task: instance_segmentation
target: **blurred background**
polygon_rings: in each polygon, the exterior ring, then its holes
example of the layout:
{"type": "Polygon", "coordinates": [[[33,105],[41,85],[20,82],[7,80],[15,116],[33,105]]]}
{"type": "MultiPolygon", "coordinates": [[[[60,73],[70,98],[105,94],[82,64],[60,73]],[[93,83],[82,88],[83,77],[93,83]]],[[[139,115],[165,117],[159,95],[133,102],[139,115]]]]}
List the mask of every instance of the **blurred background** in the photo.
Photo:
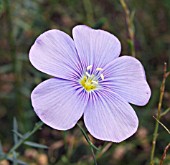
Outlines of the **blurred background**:
{"type": "MultiPolygon", "coordinates": [[[[51,29],[59,29],[71,35],[71,31],[74,26],[78,24],[84,24],[96,28],[104,29],[112,33],[118,37],[122,45],[122,54],[126,54],[131,55],[128,43],[129,37],[125,17],[125,13],[119,1],[111,0],[15,0],[0,0],[0,140],[4,152],[8,152],[14,144],[13,135],[13,118],[16,117],[18,124],[18,128],[21,133],[25,133],[33,129],[35,123],[39,120],[35,114],[31,105],[30,98],[31,92],[36,85],[48,78],[48,76],[36,70],[29,62],[28,55],[31,46],[39,35],[45,31],[51,29]]],[[[145,165],[149,164],[151,145],[155,122],[153,116],[156,115],[160,92],[160,87],[162,79],[164,62],[167,62],[168,71],[170,71],[170,0],[144,0],[140,1],[132,0],[125,0],[131,12],[135,11],[134,21],[135,31],[135,41],[136,57],[141,61],[145,68],[147,78],[152,90],[152,96],[148,105],[144,107],[137,107],[133,106],[139,118],[140,123],[138,131],[134,136],[119,144],[100,141],[90,137],[92,141],[97,147],[106,149],[106,152],[96,154],[98,165],[145,165]]],[[[44,149],[36,148],[24,145],[17,149],[19,159],[31,165],[51,165],[55,164],[60,165],[71,164],[80,165],[93,164],[91,152],[87,143],[78,127],[66,132],[57,131],[44,125],[41,130],[36,132],[29,140],[48,146],[48,149],[44,149]]],[[[158,139],[156,148],[155,159],[157,165],[161,157],[166,146],[170,141],[170,137],[166,130],[160,126],[158,139]]],[[[164,110],[170,107],[170,77],[166,82],[166,87],[164,96],[162,110],[164,110]]],[[[161,120],[164,125],[170,128],[170,113],[167,113],[161,120]]],[[[164,163],[166,165],[170,165],[170,153],[167,153],[167,157],[164,163]]],[[[4,165],[10,164],[11,162],[3,161],[4,165]]]]}

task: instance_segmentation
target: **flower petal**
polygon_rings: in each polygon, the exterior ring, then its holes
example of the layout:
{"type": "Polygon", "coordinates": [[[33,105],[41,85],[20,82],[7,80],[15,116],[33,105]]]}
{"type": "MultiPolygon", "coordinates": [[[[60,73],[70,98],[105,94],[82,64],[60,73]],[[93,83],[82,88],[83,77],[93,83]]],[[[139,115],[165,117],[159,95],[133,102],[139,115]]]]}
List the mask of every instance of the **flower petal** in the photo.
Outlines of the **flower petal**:
{"type": "Polygon", "coordinates": [[[136,131],[138,126],[138,119],[135,112],[131,106],[122,98],[118,95],[114,93],[109,91],[100,90],[95,92],[94,92],[89,100],[89,103],[87,109],[84,113],[84,121],[87,128],[90,133],[96,138],[102,140],[116,142],[120,142],[128,138],[133,135],[136,131]]]}
{"type": "Polygon", "coordinates": [[[105,80],[101,83],[103,87],[109,88],[114,92],[121,96],[122,97],[128,102],[137,105],[141,106],[147,104],[149,100],[151,95],[151,91],[149,86],[146,80],[144,69],[141,63],[136,59],[132,57],[127,56],[123,56],[121,57],[116,59],[107,65],[103,70],[103,74],[105,78],[105,80]]]}
{"type": "Polygon", "coordinates": [[[32,104],[36,113],[43,122],[53,128],[60,130],[66,130],[72,128],[77,122],[81,117],[83,113],[88,100],[87,96],[78,85],[73,82],[55,78],[54,78],[47,80],[38,85],[33,91],[31,96],[32,104]]]}
{"type": "Polygon", "coordinates": [[[68,79],[77,77],[80,73],[82,68],[81,68],[78,55],[77,54],[74,43],[70,36],[63,32],[58,30],[49,30],[38,37],[35,42],[31,48],[29,55],[30,60],[33,66],[39,70],[50,75],[61,78],[68,79]]]}
{"type": "Polygon", "coordinates": [[[73,28],[73,36],[77,50],[84,67],[86,67],[92,65],[95,69],[98,67],[102,68],[103,67],[108,63],[116,58],[120,55],[121,46],[119,41],[115,36],[110,33],[103,30],[95,30],[84,25],[80,25],[73,28]]]}

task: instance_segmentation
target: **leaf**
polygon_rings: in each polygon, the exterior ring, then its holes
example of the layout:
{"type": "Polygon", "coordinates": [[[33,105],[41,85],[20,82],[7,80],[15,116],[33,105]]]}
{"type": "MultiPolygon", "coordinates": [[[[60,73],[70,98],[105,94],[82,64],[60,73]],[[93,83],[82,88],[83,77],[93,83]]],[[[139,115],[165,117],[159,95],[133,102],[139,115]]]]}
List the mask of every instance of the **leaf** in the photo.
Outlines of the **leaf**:
{"type": "Polygon", "coordinates": [[[165,111],[161,113],[161,117],[165,115],[169,112],[170,112],[170,106],[169,108],[165,110],[165,111]]]}
{"type": "Polygon", "coordinates": [[[14,130],[12,130],[18,137],[23,139],[23,135],[21,133],[17,132],[14,130]]]}
{"type": "Polygon", "coordinates": [[[135,14],[137,12],[134,10],[132,10],[130,15],[130,19],[131,23],[133,23],[135,14]]]}
{"type": "MultiPolygon", "coordinates": [[[[16,162],[18,165],[28,165],[28,164],[22,161],[17,159],[16,162]]],[[[9,157],[7,157],[7,160],[11,161],[11,163],[12,161],[14,165],[14,161],[13,158],[9,157]]]]}
{"type": "Polygon", "coordinates": [[[45,145],[40,144],[33,142],[29,141],[25,141],[24,144],[29,146],[37,148],[47,149],[49,148],[45,145]]]}
{"type": "Polygon", "coordinates": [[[4,156],[4,153],[2,147],[1,140],[0,142],[0,158],[4,156]]]}
{"type": "Polygon", "coordinates": [[[17,155],[15,151],[13,151],[13,155],[12,162],[13,160],[13,165],[17,165],[18,161],[17,163],[17,155]]]}
{"type": "Polygon", "coordinates": [[[13,134],[14,144],[17,144],[18,142],[18,136],[15,132],[19,131],[18,130],[18,124],[16,118],[14,116],[13,121],[13,131],[14,133],[13,134]]]}
{"type": "Polygon", "coordinates": [[[12,65],[11,64],[7,64],[0,67],[0,73],[6,73],[12,70],[12,65]]]}
{"type": "Polygon", "coordinates": [[[156,121],[169,133],[170,135],[170,132],[168,128],[161,122],[155,117],[153,116],[156,121]]]}

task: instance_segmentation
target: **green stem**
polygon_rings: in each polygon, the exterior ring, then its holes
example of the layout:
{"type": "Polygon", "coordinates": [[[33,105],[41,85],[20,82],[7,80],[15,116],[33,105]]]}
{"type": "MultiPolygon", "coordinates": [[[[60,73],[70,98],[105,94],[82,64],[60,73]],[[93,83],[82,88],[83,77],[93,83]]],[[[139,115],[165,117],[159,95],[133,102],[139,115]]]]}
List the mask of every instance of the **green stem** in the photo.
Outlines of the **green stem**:
{"type": "Polygon", "coordinates": [[[161,113],[161,117],[165,115],[170,111],[170,106],[169,108],[165,110],[165,111],[161,113]]]}
{"type": "Polygon", "coordinates": [[[155,117],[153,116],[156,121],[169,133],[170,135],[170,132],[168,128],[155,117]]]}
{"type": "Polygon", "coordinates": [[[38,130],[42,127],[43,123],[41,122],[40,122],[36,123],[36,124],[31,132],[25,134],[25,136],[23,136],[23,140],[22,138],[19,143],[15,145],[14,146],[9,152],[10,153],[11,153],[20,147],[21,145],[22,144],[29,138],[38,130]]]}
{"type": "MultiPolygon", "coordinates": [[[[9,0],[4,0],[4,6],[6,13],[6,22],[8,30],[7,36],[9,44],[10,54],[11,52],[11,57],[14,63],[15,60],[16,62],[16,51],[13,35],[13,29],[11,16],[10,5],[9,0]]],[[[15,66],[13,62],[13,68],[15,71],[15,66]]]]}
{"type": "Polygon", "coordinates": [[[127,25],[129,38],[129,45],[131,52],[132,56],[135,57],[135,49],[134,36],[134,32],[135,34],[134,30],[134,26],[133,21],[134,12],[130,13],[130,12],[127,5],[124,0],[120,0],[121,5],[125,13],[125,17],[127,25]]]}
{"type": "Polygon", "coordinates": [[[90,147],[92,154],[94,162],[94,165],[97,165],[97,161],[95,155],[94,150],[92,146],[90,146],[90,147]]]}
{"type": "Polygon", "coordinates": [[[161,111],[163,98],[165,89],[165,84],[167,76],[166,77],[167,65],[168,64],[164,63],[164,73],[162,83],[160,89],[160,96],[158,105],[157,118],[155,126],[154,134],[153,135],[152,146],[150,160],[150,165],[154,165],[154,160],[155,150],[157,138],[158,136],[159,122],[158,122],[161,118],[161,111]]]}
{"type": "Polygon", "coordinates": [[[83,2],[86,14],[87,23],[91,25],[92,24],[94,24],[93,11],[92,5],[90,0],[83,0],[83,2]]]}
{"type": "Polygon", "coordinates": [[[91,146],[96,150],[99,151],[99,150],[90,140],[87,134],[80,124],[78,122],[77,124],[84,136],[86,140],[89,144],[91,146]]]}
{"type": "Polygon", "coordinates": [[[31,132],[29,132],[24,135],[23,134],[23,138],[19,140],[17,144],[14,145],[6,155],[4,155],[4,157],[0,159],[0,160],[4,160],[3,159],[8,157],[10,155],[14,153],[25,141],[29,138],[38,130],[42,127],[43,123],[41,122],[40,122],[36,123],[36,124],[31,132]]]}
{"type": "Polygon", "coordinates": [[[80,124],[78,122],[77,124],[85,138],[89,145],[90,146],[90,150],[91,150],[94,162],[95,165],[97,165],[97,161],[95,156],[94,149],[99,150],[90,140],[87,134],[80,124]]]}
{"type": "MultiPolygon", "coordinates": [[[[19,66],[17,58],[15,42],[13,32],[13,28],[11,15],[11,11],[10,4],[9,0],[5,0],[3,1],[4,3],[4,7],[6,12],[6,16],[7,32],[7,36],[9,44],[9,48],[13,66],[13,71],[15,78],[15,89],[14,87],[15,91],[16,99],[15,103],[16,107],[15,107],[17,112],[14,112],[18,114],[19,111],[19,115],[22,116],[22,100],[21,100],[22,98],[20,94],[20,90],[21,78],[20,70],[21,70],[19,66]]],[[[16,116],[16,115],[17,114],[13,115],[16,116]]]]}

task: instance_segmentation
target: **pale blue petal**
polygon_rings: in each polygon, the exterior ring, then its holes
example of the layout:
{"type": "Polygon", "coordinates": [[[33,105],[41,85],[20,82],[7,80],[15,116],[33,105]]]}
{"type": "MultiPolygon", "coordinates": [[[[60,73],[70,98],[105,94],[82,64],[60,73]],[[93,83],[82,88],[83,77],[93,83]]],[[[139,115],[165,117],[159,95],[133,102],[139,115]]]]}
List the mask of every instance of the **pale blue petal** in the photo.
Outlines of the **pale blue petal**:
{"type": "Polygon", "coordinates": [[[55,78],[54,78],[47,80],[38,85],[33,91],[31,95],[32,104],[35,111],[39,118],[46,124],[55,129],[62,130],[66,130],[71,128],[74,127],[77,122],[81,117],[84,111],[87,104],[88,96],[82,89],[79,85],[74,82],[64,80],[55,78]]]}
{"type": "Polygon", "coordinates": [[[98,139],[106,141],[119,142],[120,142],[128,138],[133,135],[136,131],[138,126],[138,119],[134,110],[133,109],[123,98],[116,94],[112,92],[104,90],[99,90],[92,93],[90,100],[89,98],[89,103],[84,113],[84,121],[87,128],[91,135],[98,139]]]}
{"type": "Polygon", "coordinates": [[[141,106],[147,104],[149,100],[151,95],[151,91],[149,86],[146,80],[144,69],[141,63],[136,59],[132,57],[127,56],[123,56],[121,57],[116,59],[107,65],[103,70],[103,74],[105,78],[105,80],[101,82],[101,84],[104,88],[108,88],[119,95],[123,98],[128,102],[137,105],[141,106]]]}
{"type": "Polygon", "coordinates": [[[63,32],[59,30],[49,30],[38,37],[35,42],[31,48],[29,55],[30,60],[33,66],[37,69],[52,76],[67,79],[75,79],[75,78],[80,76],[82,68],[79,58],[76,51],[74,42],[73,41],[70,36],[63,32]]]}
{"type": "Polygon", "coordinates": [[[93,65],[94,70],[95,69],[98,67],[103,67],[108,63],[116,58],[120,55],[121,46],[119,41],[115,36],[110,33],[103,30],[95,30],[84,25],[80,25],[73,28],[73,38],[75,42],[75,45],[82,63],[84,67],[86,67],[90,65],[93,65]]]}

